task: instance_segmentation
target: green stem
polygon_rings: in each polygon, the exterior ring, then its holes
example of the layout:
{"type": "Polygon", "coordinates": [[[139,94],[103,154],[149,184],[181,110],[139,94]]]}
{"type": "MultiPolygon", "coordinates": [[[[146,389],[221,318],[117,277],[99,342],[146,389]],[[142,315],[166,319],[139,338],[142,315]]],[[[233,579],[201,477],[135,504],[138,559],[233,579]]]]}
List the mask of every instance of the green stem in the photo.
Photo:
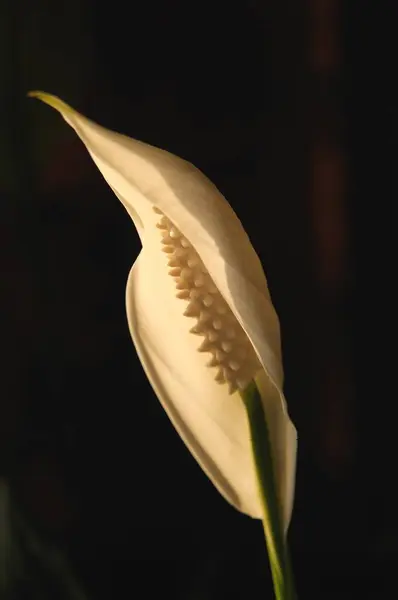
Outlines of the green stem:
{"type": "Polygon", "coordinates": [[[261,499],[263,507],[263,524],[273,580],[275,595],[277,600],[296,600],[296,597],[286,538],[284,533],[276,489],[271,446],[267,424],[262,404],[261,397],[254,380],[241,394],[246,408],[251,436],[253,455],[261,499]]]}

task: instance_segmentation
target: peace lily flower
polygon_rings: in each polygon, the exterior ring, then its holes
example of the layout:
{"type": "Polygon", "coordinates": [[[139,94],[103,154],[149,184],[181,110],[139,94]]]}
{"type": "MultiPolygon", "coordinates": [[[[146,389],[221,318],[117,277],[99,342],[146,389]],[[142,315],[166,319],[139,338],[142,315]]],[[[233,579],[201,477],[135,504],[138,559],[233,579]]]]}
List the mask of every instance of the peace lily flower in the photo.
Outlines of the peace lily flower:
{"type": "Polygon", "coordinates": [[[216,187],[193,165],[165,151],[106,129],[80,114],[58,98],[42,92],[31,92],[34,96],[58,110],[81,139],[101,173],[132,219],[142,242],[142,249],[128,276],[126,299],[128,323],[137,352],[150,383],[175,428],[199,464],[219,491],[237,509],[259,520],[264,518],[253,458],[250,430],[242,393],[254,381],[260,393],[271,444],[278,502],[285,533],[290,520],[294,493],[297,435],[288,414],[282,390],[283,382],[279,322],[271,300],[262,266],[239,219],[216,187]]]}

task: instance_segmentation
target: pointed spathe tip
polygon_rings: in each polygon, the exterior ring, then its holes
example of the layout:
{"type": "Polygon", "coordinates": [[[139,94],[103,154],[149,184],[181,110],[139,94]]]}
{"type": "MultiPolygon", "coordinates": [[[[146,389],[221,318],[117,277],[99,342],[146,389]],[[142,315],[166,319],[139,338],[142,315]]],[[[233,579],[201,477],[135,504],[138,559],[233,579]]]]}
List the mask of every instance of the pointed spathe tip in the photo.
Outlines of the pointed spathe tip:
{"type": "Polygon", "coordinates": [[[62,114],[69,113],[73,112],[73,109],[59,98],[51,94],[45,92],[39,91],[29,91],[27,95],[29,97],[38,99],[60,112],[62,114]]]}

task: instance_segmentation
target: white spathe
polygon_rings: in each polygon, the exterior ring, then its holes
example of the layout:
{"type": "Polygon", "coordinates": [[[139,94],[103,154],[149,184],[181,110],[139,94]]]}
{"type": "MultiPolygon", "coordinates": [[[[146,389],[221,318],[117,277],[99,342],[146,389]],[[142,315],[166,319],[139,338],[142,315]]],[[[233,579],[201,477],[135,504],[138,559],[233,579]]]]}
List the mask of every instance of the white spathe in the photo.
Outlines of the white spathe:
{"type": "Polygon", "coordinates": [[[290,522],[294,495],[297,443],[297,434],[288,414],[282,389],[283,383],[279,322],[271,301],[262,265],[234,211],[214,185],[193,165],[165,151],[103,128],[77,112],[58,98],[42,92],[31,92],[34,96],[58,110],[82,140],[100,171],[133,220],[139,234],[143,247],[129,274],[126,293],[128,323],[136,349],[150,383],[173,424],[191,452],[221,494],[237,509],[255,518],[263,518],[255,473],[246,412],[239,391],[229,395],[227,386],[218,384],[207,364],[209,356],[198,352],[199,339],[188,331],[192,324],[184,315],[184,301],[176,298],[175,284],[168,272],[166,257],[162,251],[157,224],[159,217],[154,208],[162,212],[184,236],[198,254],[214,283],[248,337],[262,366],[255,379],[261,394],[271,439],[279,499],[282,506],[285,532],[290,522]]]}

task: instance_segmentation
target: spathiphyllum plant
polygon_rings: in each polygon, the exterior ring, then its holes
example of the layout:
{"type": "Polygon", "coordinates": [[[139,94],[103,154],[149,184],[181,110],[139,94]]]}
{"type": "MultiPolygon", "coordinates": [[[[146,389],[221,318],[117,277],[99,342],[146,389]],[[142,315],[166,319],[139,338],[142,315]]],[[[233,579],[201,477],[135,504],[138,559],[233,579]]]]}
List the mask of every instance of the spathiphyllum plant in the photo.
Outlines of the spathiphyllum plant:
{"type": "Polygon", "coordinates": [[[279,323],[273,307],[261,263],[235,213],[216,187],[193,165],[165,151],[106,129],[91,121],[54,96],[40,92],[30,93],[59,111],[67,123],[76,131],[101,173],[132,219],[142,242],[142,249],[128,276],[126,302],[129,328],[140,360],[153,389],[175,428],[201,467],[222,495],[238,510],[263,521],[276,597],[291,600],[295,595],[288,556],[286,536],[293,506],[297,441],[296,431],[289,417],[282,390],[283,380],[279,323]]]}

